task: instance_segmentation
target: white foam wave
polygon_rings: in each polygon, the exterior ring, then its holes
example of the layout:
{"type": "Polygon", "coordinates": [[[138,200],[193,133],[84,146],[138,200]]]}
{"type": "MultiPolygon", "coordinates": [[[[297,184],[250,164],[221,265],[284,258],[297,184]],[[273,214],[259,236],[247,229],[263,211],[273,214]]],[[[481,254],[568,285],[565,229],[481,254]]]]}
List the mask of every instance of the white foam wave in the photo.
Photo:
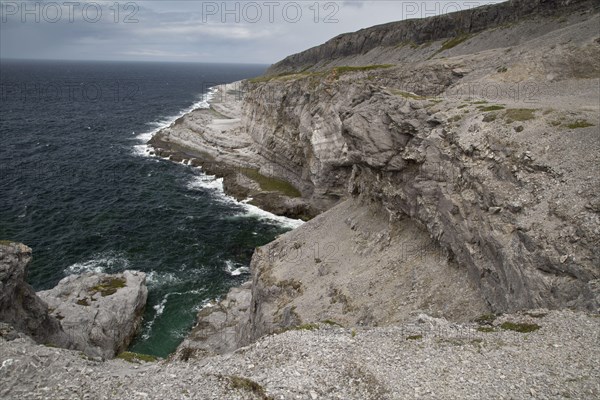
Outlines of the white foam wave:
{"type": "Polygon", "coordinates": [[[223,180],[210,175],[202,174],[193,177],[187,184],[188,189],[208,189],[213,190],[217,194],[220,201],[240,205],[244,210],[242,216],[253,217],[260,220],[274,222],[284,227],[292,229],[296,228],[302,225],[304,221],[298,219],[294,219],[283,216],[279,216],[261,209],[260,208],[248,203],[252,200],[251,198],[241,201],[241,202],[230,196],[224,193],[223,180]]]}
{"type": "MultiPolygon", "coordinates": [[[[178,295],[191,294],[200,294],[206,291],[203,287],[199,289],[195,289],[183,292],[174,292],[168,293],[163,297],[159,303],[153,306],[153,308],[156,312],[152,319],[145,324],[144,330],[141,336],[144,340],[149,339],[152,328],[156,320],[164,313],[165,307],[167,303],[170,296],[178,295]]],[[[196,309],[193,311],[197,311],[196,309]]]]}
{"type": "Polygon", "coordinates": [[[292,229],[294,229],[304,224],[304,221],[298,219],[294,219],[283,216],[279,216],[264,210],[260,208],[249,203],[252,199],[250,198],[240,202],[246,210],[246,215],[248,216],[255,217],[261,220],[268,220],[276,222],[282,226],[292,229]]]}
{"type": "Polygon", "coordinates": [[[149,145],[145,144],[140,144],[142,145],[134,145],[133,148],[133,154],[137,156],[149,156],[151,151],[151,149],[149,145]]]}
{"type": "Polygon", "coordinates": [[[232,276],[238,276],[244,273],[248,273],[249,272],[249,268],[245,266],[240,266],[236,265],[233,261],[229,260],[225,260],[225,272],[232,276]]]}
{"type": "Polygon", "coordinates": [[[160,316],[164,311],[165,306],[168,298],[168,295],[164,296],[160,303],[155,305],[153,307],[156,312],[156,317],[160,316]]]}
{"type": "Polygon", "coordinates": [[[169,296],[167,293],[161,300],[158,304],[154,305],[153,308],[156,312],[152,319],[147,323],[141,336],[145,340],[149,339],[152,328],[154,324],[157,319],[163,312],[169,296]]]}
{"type": "Polygon", "coordinates": [[[177,277],[175,274],[167,272],[162,272],[150,271],[146,276],[146,282],[149,287],[155,287],[164,285],[168,285],[181,282],[181,278],[177,277]]]}
{"type": "Polygon", "coordinates": [[[202,95],[200,100],[194,103],[187,108],[182,110],[176,115],[166,117],[159,120],[148,123],[149,126],[153,128],[150,131],[144,132],[135,136],[136,139],[144,144],[133,146],[133,154],[140,156],[149,156],[151,149],[146,143],[159,131],[170,126],[179,118],[197,109],[205,109],[210,107],[210,101],[214,96],[218,89],[216,88],[210,88],[208,92],[202,95]]]}
{"type": "Polygon", "coordinates": [[[73,264],[64,269],[65,275],[82,274],[88,272],[101,273],[105,272],[120,271],[127,269],[129,266],[129,261],[124,257],[116,253],[110,252],[106,253],[100,254],[89,260],[73,264]]]}
{"type": "Polygon", "coordinates": [[[197,189],[206,189],[213,190],[220,193],[224,194],[223,182],[223,178],[216,178],[215,176],[202,174],[194,177],[187,183],[187,188],[192,190],[197,189]]]}

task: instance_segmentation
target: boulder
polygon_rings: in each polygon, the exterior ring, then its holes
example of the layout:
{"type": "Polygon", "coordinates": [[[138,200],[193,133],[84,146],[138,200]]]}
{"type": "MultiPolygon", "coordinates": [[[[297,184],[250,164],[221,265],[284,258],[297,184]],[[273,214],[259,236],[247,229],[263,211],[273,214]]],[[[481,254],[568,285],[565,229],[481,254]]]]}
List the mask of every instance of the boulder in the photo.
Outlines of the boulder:
{"type": "Polygon", "coordinates": [[[125,271],[118,274],[88,273],[80,275],[71,275],[61,280],[55,288],[45,291],[38,292],[38,296],[49,304],[53,316],[60,320],[63,328],[73,341],[78,349],[83,351],[90,357],[111,358],[125,350],[130,343],[140,325],[147,298],[146,276],[143,272],[135,271],[125,271]]]}
{"type": "Polygon", "coordinates": [[[186,361],[191,358],[198,358],[233,352],[240,345],[240,335],[239,328],[244,327],[249,317],[248,311],[250,307],[252,294],[252,281],[247,281],[239,287],[235,287],[230,290],[224,299],[208,304],[198,312],[196,324],[176,350],[175,359],[186,361]]]}

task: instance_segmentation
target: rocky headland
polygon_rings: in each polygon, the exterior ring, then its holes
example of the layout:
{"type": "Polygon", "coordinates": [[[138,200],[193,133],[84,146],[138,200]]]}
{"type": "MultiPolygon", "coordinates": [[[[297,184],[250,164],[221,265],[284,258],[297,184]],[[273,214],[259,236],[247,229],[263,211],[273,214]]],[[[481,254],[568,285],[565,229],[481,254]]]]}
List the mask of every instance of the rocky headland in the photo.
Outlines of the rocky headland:
{"type": "Polygon", "coordinates": [[[53,289],[37,292],[38,297],[48,304],[51,316],[59,320],[63,329],[71,338],[75,348],[81,350],[88,356],[109,359],[125,351],[135,335],[140,325],[148,293],[145,283],[146,277],[143,272],[126,270],[122,273],[115,274],[93,273],[87,273],[80,275],[70,275],[61,280],[53,289]]]}
{"type": "Polygon", "coordinates": [[[0,323],[4,324],[0,335],[5,339],[13,339],[24,334],[43,345],[77,350],[82,352],[88,357],[99,359],[109,359],[126,350],[140,325],[147,297],[147,291],[144,273],[136,271],[127,271],[117,274],[90,273],[68,276],[62,280],[52,289],[36,293],[31,286],[26,283],[27,266],[31,260],[32,249],[22,244],[11,242],[0,243],[0,317],[0,323]]]}
{"type": "Polygon", "coordinates": [[[28,338],[11,333],[9,342],[0,340],[2,395],[28,398],[92,396],[102,398],[402,399],[407,398],[595,398],[599,396],[600,270],[600,102],[600,7],[591,0],[512,1],[437,17],[397,22],[346,34],[273,65],[265,76],[219,87],[208,109],[193,110],[149,141],[157,155],[204,168],[207,174],[223,177],[226,192],[271,211],[310,221],[255,251],[251,264],[251,280],[199,312],[197,325],[170,359],[157,364],[83,361],[73,351],[35,346],[28,338]],[[30,362],[65,367],[51,376],[28,367],[30,362]]]}

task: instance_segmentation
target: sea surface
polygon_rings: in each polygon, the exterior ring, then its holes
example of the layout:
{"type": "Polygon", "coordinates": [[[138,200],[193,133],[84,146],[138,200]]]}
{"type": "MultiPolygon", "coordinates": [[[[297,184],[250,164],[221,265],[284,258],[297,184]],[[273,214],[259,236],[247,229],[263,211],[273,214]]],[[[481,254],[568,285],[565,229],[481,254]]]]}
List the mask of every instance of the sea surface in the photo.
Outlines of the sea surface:
{"type": "Polygon", "coordinates": [[[28,282],[37,290],[52,288],[63,277],[88,271],[117,272],[129,269],[147,272],[149,296],[142,329],[130,350],[164,357],[173,351],[193,325],[197,311],[209,301],[226,293],[229,288],[248,279],[248,266],[254,249],[300,223],[264,212],[252,206],[237,202],[225,195],[220,181],[204,175],[200,169],[149,156],[144,143],[159,129],[193,108],[204,107],[212,86],[262,74],[267,66],[248,65],[100,62],[5,61],[0,66],[0,238],[22,242],[33,248],[33,261],[29,267],[28,282]]]}

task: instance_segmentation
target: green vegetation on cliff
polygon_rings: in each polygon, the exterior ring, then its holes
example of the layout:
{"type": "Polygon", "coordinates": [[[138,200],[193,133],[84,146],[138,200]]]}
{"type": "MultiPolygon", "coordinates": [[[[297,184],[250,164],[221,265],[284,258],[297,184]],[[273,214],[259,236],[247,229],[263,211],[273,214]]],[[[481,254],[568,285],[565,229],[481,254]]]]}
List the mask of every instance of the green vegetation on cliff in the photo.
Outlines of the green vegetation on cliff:
{"type": "Polygon", "coordinates": [[[292,185],[285,181],[280,179],[267,177],[261,174],[257,169],[247,168],[242,168],[241,173],[258,183],[263,191],[274,191],[279,192],[289,197],[301,197],[301,193],[292,185]]]}

